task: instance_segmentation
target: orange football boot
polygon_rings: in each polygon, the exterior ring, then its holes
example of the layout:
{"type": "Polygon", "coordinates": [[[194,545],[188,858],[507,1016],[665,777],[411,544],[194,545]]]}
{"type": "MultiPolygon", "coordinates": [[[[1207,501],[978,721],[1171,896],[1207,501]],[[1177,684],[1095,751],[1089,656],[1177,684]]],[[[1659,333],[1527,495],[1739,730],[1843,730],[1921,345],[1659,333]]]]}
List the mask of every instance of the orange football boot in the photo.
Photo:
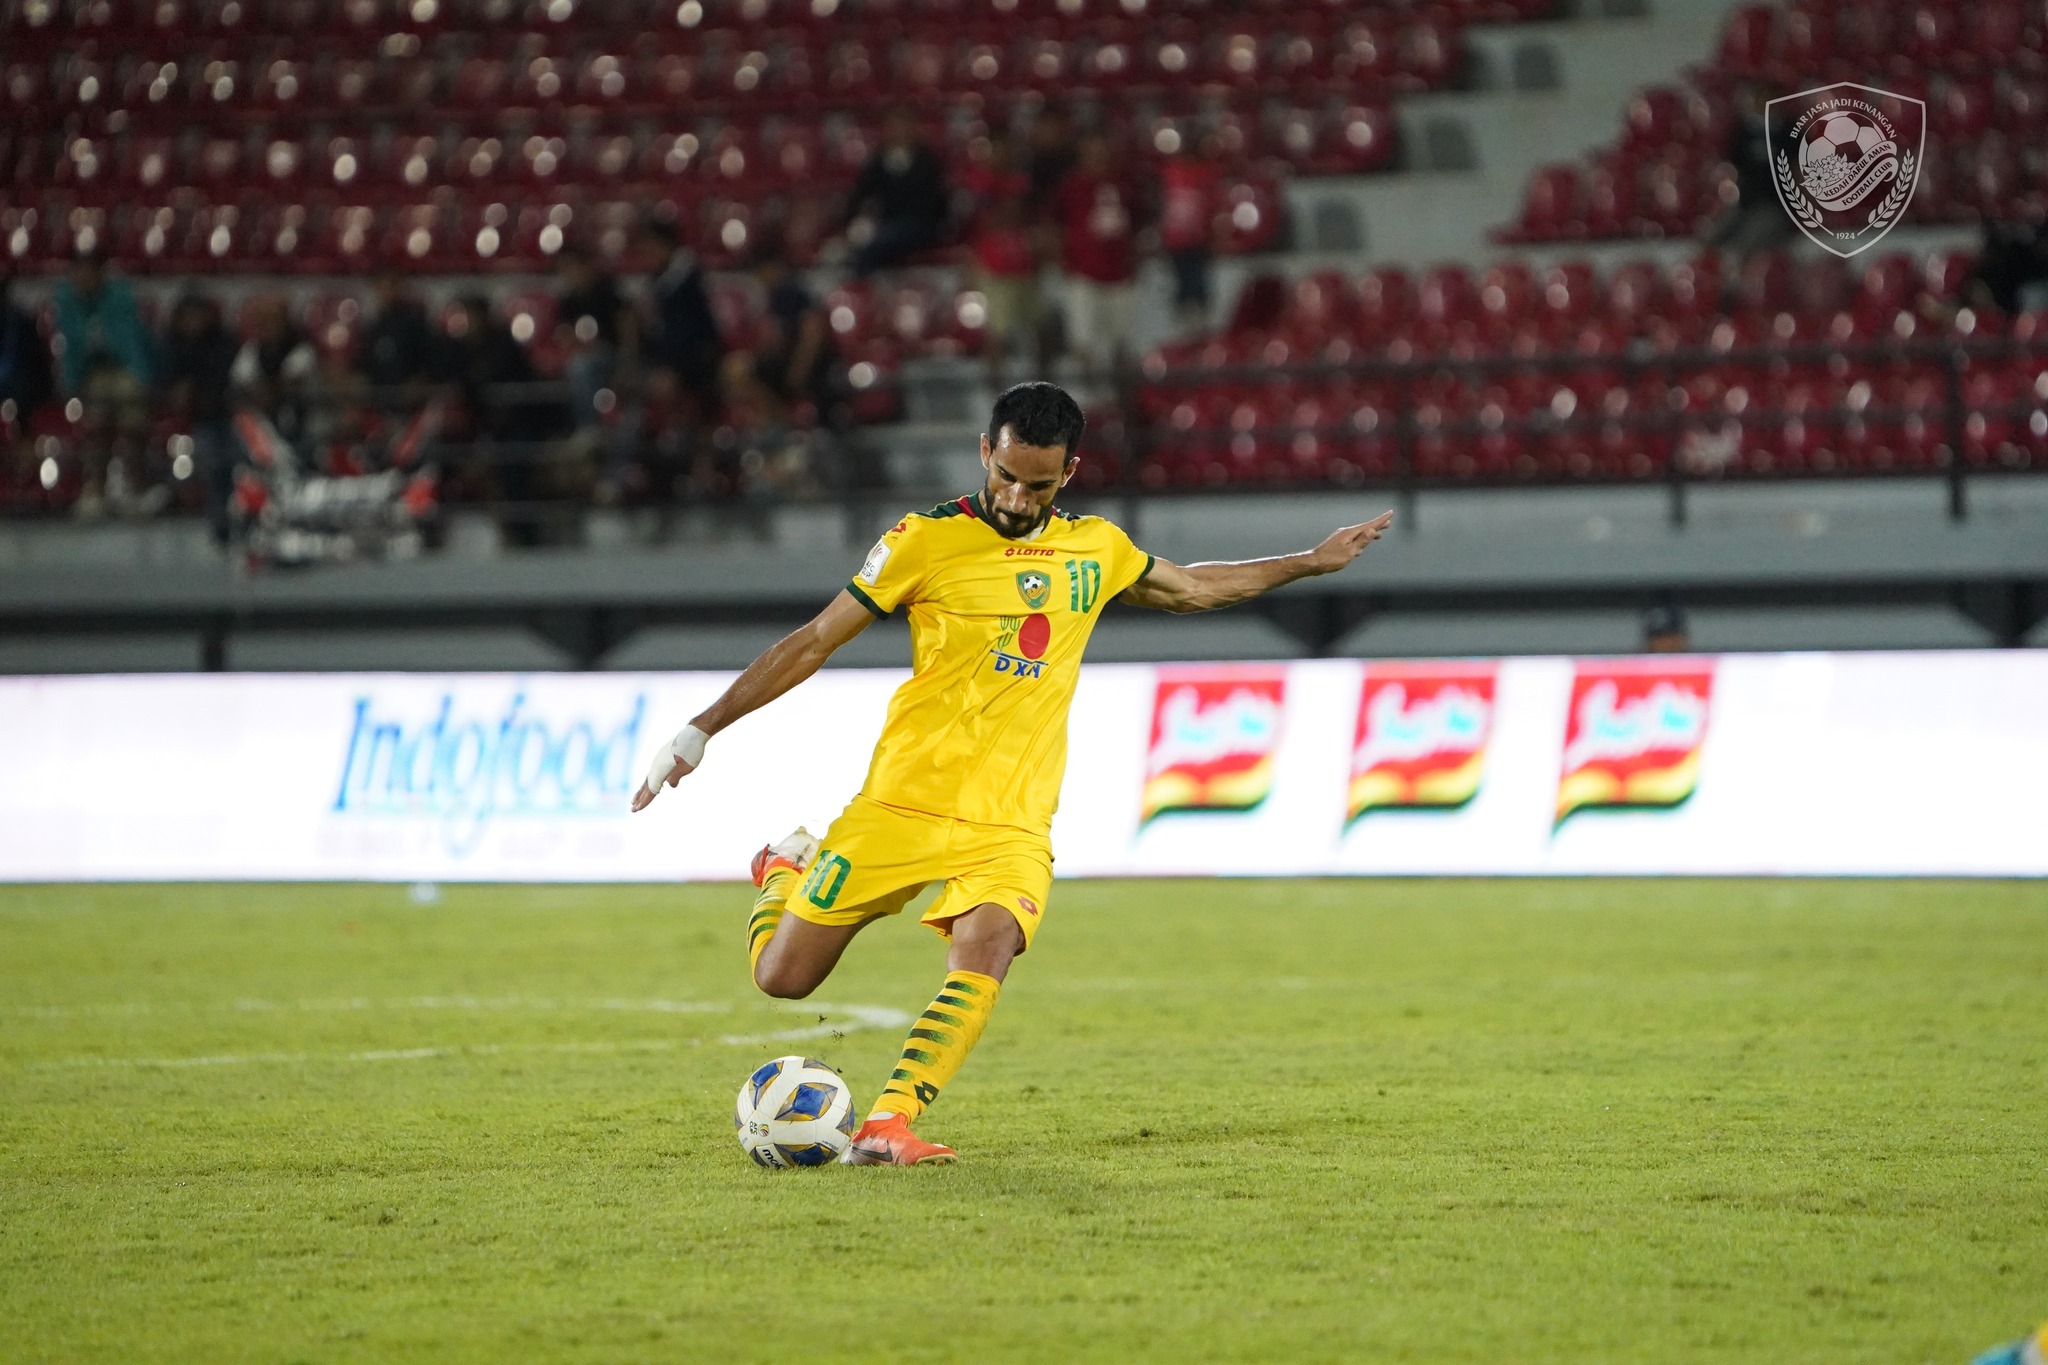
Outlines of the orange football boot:
{"type": "Polygon", "coordinates": [[[958,1157],[953,1149],[917,1138],[901,1115],[889,1113],[868,1120],[857,1132],[842,1162],[853,1165],[900,1165],[907,1166],[953,1163],[958,1157]]]}
{"type": "Polygon", "coordinates": [[[754,885],[758,888],[763,886],[766,877],[776,866],[787,866],[801,874],[818,851],[819,840],[801,826],[781,842],[765,846],[754,855],[751,866],[751,876],[754,885]]]}

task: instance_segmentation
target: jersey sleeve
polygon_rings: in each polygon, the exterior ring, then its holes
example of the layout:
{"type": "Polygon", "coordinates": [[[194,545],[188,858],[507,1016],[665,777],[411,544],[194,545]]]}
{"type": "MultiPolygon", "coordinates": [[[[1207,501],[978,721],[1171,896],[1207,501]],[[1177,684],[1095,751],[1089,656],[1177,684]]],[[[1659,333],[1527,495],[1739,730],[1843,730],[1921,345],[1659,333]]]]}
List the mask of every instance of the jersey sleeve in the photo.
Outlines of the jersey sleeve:
{"type": "Polygon", "coordinates": [[[878,617],[889,616],[899,604],[918,599],[926,576],[928,547],[922,530],[924,519],[912,515],[901,520],[877,541],[847,587],[847,591],[878,617]]]}
{"type": "Polygon", "coordinates": [[[1156,558],[1139,548],[1122,529],[1112,524],[1110,563],[1105,566],[1105,576],[1108,583],[1114,585],[1108,589],[1107,596],[1113,599],[1137,584],[1151,571],[1156,558]]]}

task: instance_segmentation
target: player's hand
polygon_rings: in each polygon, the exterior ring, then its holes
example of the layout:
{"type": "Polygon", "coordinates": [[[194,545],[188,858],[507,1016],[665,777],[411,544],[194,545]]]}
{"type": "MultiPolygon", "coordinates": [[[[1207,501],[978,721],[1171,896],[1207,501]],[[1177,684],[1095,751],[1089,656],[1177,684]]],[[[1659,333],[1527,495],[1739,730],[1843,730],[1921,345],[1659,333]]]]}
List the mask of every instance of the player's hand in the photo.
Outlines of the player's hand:
{"type": "Polygon", "coordinates": [[[1390,509],[1370,521],[1339,529],[1309,553],[1317,574],[1326,574],[1346,567],[1369,545],[1379,538],[1391,524],[1394,514],[1390,509]]]}
{"type": "Polygon", "coordinates": [[[633,800],[631,811],[638,812],[651,803],[662,788],[675,786],[701,764],[708,736],[693,725],[684,728],[656,754],[644,779],[633,800]]]}

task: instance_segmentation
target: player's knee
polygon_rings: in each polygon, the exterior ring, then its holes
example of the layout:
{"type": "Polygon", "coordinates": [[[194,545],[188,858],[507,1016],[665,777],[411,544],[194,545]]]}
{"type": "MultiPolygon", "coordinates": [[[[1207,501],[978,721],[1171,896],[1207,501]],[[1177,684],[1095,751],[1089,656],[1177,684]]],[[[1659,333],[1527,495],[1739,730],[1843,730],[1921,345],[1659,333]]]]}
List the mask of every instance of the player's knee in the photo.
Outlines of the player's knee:
{"type": "Polygon", "coordinates": [[[795,1000],[809,996],[819,983],[765,958],[755,967],[754,976],[756,987],[770,997],[795,1000]]]}
{"type": "Polygon", "coordinates": [[[985,904],[953,921],[950,966],[1001,978],[1011,961],[1025,946],[1022,930],[1005,906],[985,904]]]}

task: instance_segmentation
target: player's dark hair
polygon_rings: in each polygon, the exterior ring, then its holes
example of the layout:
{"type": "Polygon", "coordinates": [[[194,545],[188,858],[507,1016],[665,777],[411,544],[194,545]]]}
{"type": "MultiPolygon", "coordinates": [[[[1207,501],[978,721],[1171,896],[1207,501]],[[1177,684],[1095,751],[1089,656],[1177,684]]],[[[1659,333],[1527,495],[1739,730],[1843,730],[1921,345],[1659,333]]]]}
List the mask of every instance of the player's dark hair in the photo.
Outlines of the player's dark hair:
{"type": "Polygon", "coordinates": [[[1004,391],[995,402],[987,430],[991,443],[998,441],[1006,425],[1016,443],[1034,446],[1062,446],[1069,458],[1073,456],[1085,429],[1085,418],[1078,404],[1068,393],[1051,382],[1022,382],[1004,391]]]}

